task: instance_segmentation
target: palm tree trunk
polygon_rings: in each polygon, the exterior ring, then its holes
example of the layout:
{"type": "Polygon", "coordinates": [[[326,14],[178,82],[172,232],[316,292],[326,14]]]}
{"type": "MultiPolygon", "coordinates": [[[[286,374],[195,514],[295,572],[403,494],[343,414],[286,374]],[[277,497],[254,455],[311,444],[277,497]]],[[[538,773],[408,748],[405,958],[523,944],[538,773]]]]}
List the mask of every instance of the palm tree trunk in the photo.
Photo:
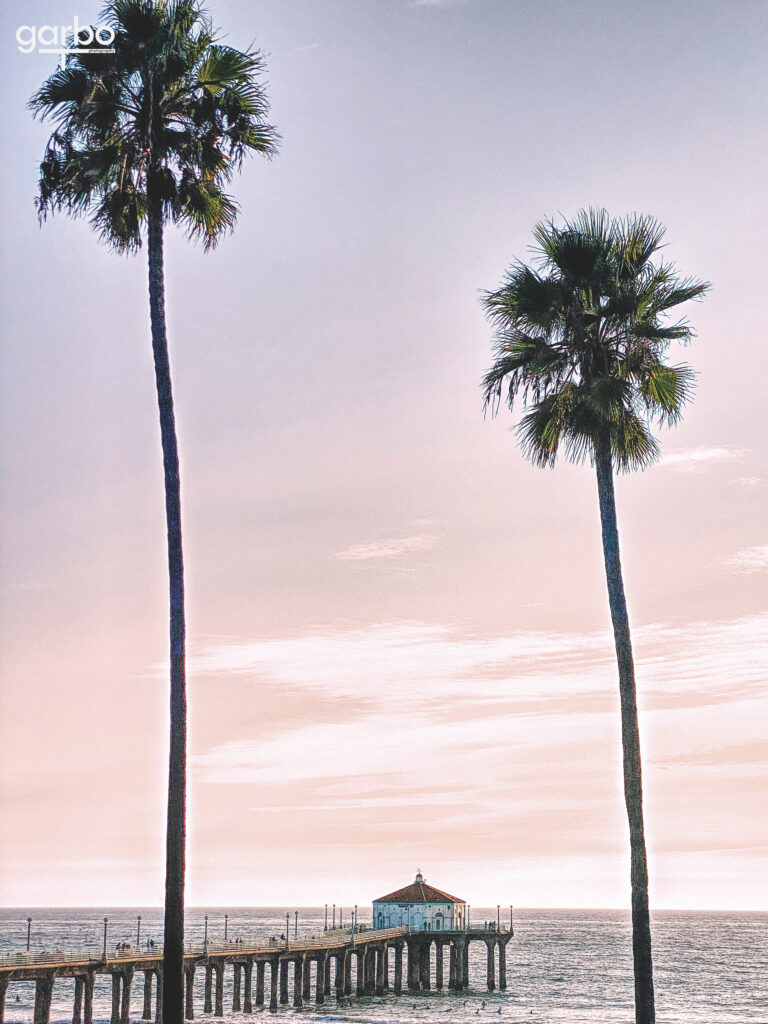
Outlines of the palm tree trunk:
{"type": "Polygon", "coordinates": [[[631,894],[636,1024],[655,1024],[655,1009],[648,890],[648,876],[642,805],[642,775],[634,668],[629,623],[621,568],[611,452],[608,442],[604,442],[597,448],[596,463],[603,545],[609,600],[618,665],[623,757],[624,791],[629,826],[631,859],[631,894]]]}
{"type": "Polygon", "coordinates": [[[170,601],[170,742],[166,850],[166,874],[162,1004],[164,1024],[183,1024],[184,887],[185,863],[186,719],[184,593],[181,522],[179,466],[165,320],[162,204],[160,199],[152,197],[150,189],[148,229],[149,285],[152,341],[160,422],[164,472],[170,601]]]}

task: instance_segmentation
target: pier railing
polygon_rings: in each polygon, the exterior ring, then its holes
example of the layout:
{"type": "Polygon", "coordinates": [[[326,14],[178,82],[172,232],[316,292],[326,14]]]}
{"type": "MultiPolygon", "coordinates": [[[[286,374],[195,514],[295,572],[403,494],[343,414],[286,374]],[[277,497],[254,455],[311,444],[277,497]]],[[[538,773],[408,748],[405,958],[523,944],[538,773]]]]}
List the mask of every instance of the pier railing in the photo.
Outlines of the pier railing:
{"type": "MultiPolygon", "coordinates": [[[[285,938],[260,938],[235,942],[209,941],[205,943],[185,943],[185,955],[189,957],[203,957],[211,955],[226,955],[278,953],[287,951],[337,947],[344,945],[390,939],[409,934],[410,930],[406,926],[379,930],[367,929],[353,933],[351,929],[339,929],[285,938]]],[[[0,954],[0,967],[39,967],[78,963],[89,964],[102,964],[112,962],[160,959],[164,953],[161,942],[149,947],[132,945],[121,948],[104,950],[103,946],[95,944],[51,951],[19,951],[0,954]]]]}

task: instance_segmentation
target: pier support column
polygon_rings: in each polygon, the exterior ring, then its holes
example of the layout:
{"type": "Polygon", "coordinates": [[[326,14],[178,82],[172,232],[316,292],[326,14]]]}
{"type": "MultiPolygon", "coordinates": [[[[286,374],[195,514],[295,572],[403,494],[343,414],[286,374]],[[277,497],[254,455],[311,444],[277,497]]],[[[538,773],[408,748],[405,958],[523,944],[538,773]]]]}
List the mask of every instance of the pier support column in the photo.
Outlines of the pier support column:
{"type": "Polygon", "coordinates": [[[49,1024],[50,1016],[51,1002],[55,975],[51,974],[36,980],[35,985],[34,1024],[49,1024]]]}
{"type": "Polygon", "coordinates": [[[469,986],[469,942],[468,940],[463,943],[461,966],[461,979],[462,989],[466,990],[469,986]]]}
{"type": "Polygon", "coordinates": [[[212,999],[212,990],[213,968],[209,963],[205,968],[204,997],[204,1013],[212,1013],[213,1008],[212,999]]]}
{"type": "Polygon", "coordinates": [[[319,953],[317,959],[316,994],[316,1004],[321,1006],[324,1002],[325,994],[326,968],[326,957],[325,953],[319,953]]]}
{"type": "Polygon", "coordinates": [[[398,943],[395,947],[394,982],[394,993],[399,996],[402,991],[402,977],[403,955],[403,947],[402,943],[398,943]]]}
{"type": "Polygon", "coordinates": [[[278,986],[279,964],[279,960],[272,960],[270,963],[271,970],[270,983],[270,999],[269,1010],[276,1011],[278,1007],[278,986]]]}
{"type": "MultiPolygon", "coordinates": [[[[192,965],[184,969],[185,991],[185,1020],[194,1020],[194,990],[195,966],[192,965]]],[[[151,975],[150,977],[150,1019],[151,1017],[151,975]]],[[[147,996],[145,982],[145,1008],[147,996]]]]}
{"type": "Polygon", "coordinates": [[[343,991],[345,996],[351,996],[352,989],[351,982],[352,958],[353,954],[348,951],[345,954],[343,961],[344,971],[344,986],[343,991]]]}
{"type": "Polygon", "coordinates": [[[83,981],[81,977],[75,977],[75,984],[72,1024],[81,1024],[82,1018],[83,981]]]}
{"type": "Polygon", "coordinates": [[[143,1001],[142,1020],[152,1020],[152,985],[154,972],[151,970],[144,970],[144,984],[143,1001]]]}
{"type": "Polygon", "coordinates": [[[376,953],[375,949],[369,946],[366,950],[364,961],[365,995],[375,995],[375,979],[376,953]]]}
{"type": "Polygon", "coordinates": [[[224,962],[216,964],[214,968],[216,981],[215,986],[215,1016],[220,1018],[223,1017],[223,1000],[224,962]]]}
{"type": "Polygon", "coordinates": [[[252,1006],[252,980],[253,960],[244,962],[244,992],[243,1013],[248,1014],[253,1013],[252,1006]]]}
{"type": "Polygon", "coordinates": [[[133,967],[129,967],[122,973],[122,989],[121,1012],[121,1024],[130,1024],[130,1012],[131,988],[134,971],[133,967]]]}
{"type": "Polygon", "coordinates": [[[5,1002],[8,983],[7,977],[0,977],[0,1024],[4,1024],[5,1002]]]}
{"type": "Polygon", "coordinates": [[[506,970],[506,944],[502,942],[499,942],[499,966],[498,970],[499,976],[499,989],[503,991],[507,989],[506,970]]]}
{"type": "Polygon", "coordinates": [[[431,940],[421,943],[420,956],[420,986],[422,990],[429,991],[431,987],[430,972],[431,946],[431,940]]]}
{"type": "Polygon", "coordinates": [[[442,940],[436,940],[435,947],[435,985],[438,990],[442,990],[444,982],[443,973],[443,945],[442,940]]]}
{"type": "Polygon", "coordinates": [[[420,987],[419,982],[419,949],[417,940],[415,938],[407,940],[407,986],[410,991],[418,991],[420,987]]]}
{"type": "Polygon", "coordinates": [[[289,960],[281,960],[279,967],[279,1003],[285,1006],[288,1002],[288,984],[289,960]]]}
{"type": "Polygon", "coordinates": [[[346,956],[346,952],[337,952],[335,960],[335,970],[334,981],[336,1000],[343,998],[344,992],[344,967],[346,956]]]}
{"type": "Polygon", "coordinates": [[[304,962],[303,958],[297,958],[294,962],[293,991],[293,1004],[294,1008],[303,1008],[303,976],[304,962]]]}
{"type": "Polygon", "coordinates": [[[232,1007],[232,1011],[235,1012],[241,1011],[241,993],[242,965],[237,963],[234,966],[233,988],[232,1007]]]}
{"type": "Polygon", "coordinates": [[[325,954],[324,975],[324,995],[330,995],[331,991],[331,958],[330,954],[325,954]]]}
{"type": "Polygon", "coordinates": [[[383,966],[383,984],[385,993],[389,991],[389,946],[387,942],[385,942],[382,954],[384,963],[383,966]]]}
{"type": "Polygon", "coordinates": [[[362,996],[365,994],[365,983],[364,979],[365,973],[365,951],[363,950],[356,953],[357,960],[356,983],[356,996],[362,996]]]}
{"type": "Polygon", "coordinates": [[[265,970],[266,965],[265,961],[258,961],[256,964],[257,973],[256,982],[256,1006],[264,1007],[265,970]]]}
{"type": "Polygon", "coordinates": [[[119,1024],[120,1020],[120,974],[112,974],[112,999],[110,1024],[119,1024]]]}
{"type": "Polygon", "coordinates": [[[83,1024],[93,1024],[93,993],[95,978],[94,972],[88,972],[82,976],[83,986],[83,1024]]]}
{"type": "Polygon", "coordinates": [[[449,943],[449,977],[448,986],[449,990],[455,990],[457,986],[456,981],[456,946],[454,942],[449,943]]]}
{"type": "Polygon", "coordinates": [[[302,996],[305,1003],[309,1002],[311,998],[311,960],[306,955],[303,957],[302,972],[302,996]]]}
{"type": "Polygon", "coordinates": [[[495,987],[495,962],[494,951],[495,943],[491,942],[487,942],[487,987],[488,991],[494,991],[495,987]]]}
{"type": "Polygon", "coordinates": [[[375,993],[378,997],[384,994],[384,977],[385,949],[380,947],[374,952],[375,964],[375,993]]]}

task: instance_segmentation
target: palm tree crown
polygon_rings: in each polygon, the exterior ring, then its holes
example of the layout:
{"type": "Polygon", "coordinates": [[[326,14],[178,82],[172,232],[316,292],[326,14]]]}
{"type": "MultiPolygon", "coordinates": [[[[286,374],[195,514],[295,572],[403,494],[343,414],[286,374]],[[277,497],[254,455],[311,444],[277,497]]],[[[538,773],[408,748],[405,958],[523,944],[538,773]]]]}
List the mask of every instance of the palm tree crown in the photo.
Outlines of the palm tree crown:
{"type": "Polygon", "coordinates": [[[64,68],[52,74],[29,101],[35,115],[51,118],[56,125],[41,163],[37,205],[41,218],[60,209],[75,215],[87,215],[106,242],[119,251],[135,250],[141,243],[141,228],[148,216],[148,192],[161,197],[164,222],[178,222],[210,248],[224,231],[233,228],[238,208],[224,187],[249,151],[273,155],[279,135],[265,120],[269,106],[259,78],[264,62],[259,51],[241,51],[218,43],[210,21],[197,0],[109,0],[102,19],[115,31],[114,53],[73,53],[64,68]]]}
{"type": "Polygon", "coordinates": [[[483,305],[496,330],[494,363],[482,382],[486,406],[494,413],[504,398],[511,409],[519,394],[526,410],[517,428],[523,451],[538,466],[554,466],[561,443],[567,459],[594,461],[599,446],[609,446],[612,464],[621,471],[645,467],[658,457],[659,447],[651,432],[651,422],[674,423],[693,390],[694,372],[686,365],[669,365],[663,360],[671,341],[687,342],[694,333],[685,319],[669,322],[669,312],[685,301],[704,295],[708,284],[679,277],[673,265],[655,259],[661,247],[664,229],[653,217],[635,215],[624,219],[610,219],[605,210],[588,210],[559,226],[550,221],[538,224],[534,230],[536,259],[534,268],[519,262],[512,266],[502,287],[483,296],[483,305]]]}

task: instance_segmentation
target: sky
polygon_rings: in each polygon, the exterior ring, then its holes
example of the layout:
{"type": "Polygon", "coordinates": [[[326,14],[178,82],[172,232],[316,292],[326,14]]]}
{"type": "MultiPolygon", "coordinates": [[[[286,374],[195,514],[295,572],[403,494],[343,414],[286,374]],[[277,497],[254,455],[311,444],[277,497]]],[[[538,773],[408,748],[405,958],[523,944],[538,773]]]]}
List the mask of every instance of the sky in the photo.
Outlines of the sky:
{"type": "MultiPolygon", "coordinates": [[[[518,452],[509,413],[484,419],[478,382],[491,360],[491,333],[478,300],[516,258],[529,259],[533,224],[589,205],[654,214],[667,226],[667,257],[713,289],[687,312],[698,334],[683,356],[697,371],[697,394],[678,427],[663,431],[660,464],[616,483],[622,552],[636,654],[652,907],[764,910],[768,905],[766,786],[767,482],[764,258],[768,237],[766,158],[768,8],[760,2],[489,0],[209,0],[211,13],[231,44],[265,51],[272,120],[283,138],[274,161],[250,160],[233,186],[241,208],[237,231],[209,255],[170,230],[166,248],[167,313],[181,457],[189,652],[188,903],[219,906],[361,904],[410,882],[415,872],[475,905],[628,907],[628,835],[623,805],[617,684],[601,550],[596,482],[590,466],[535,470],[518,452]]],[[[6,905],[159,905],[163,899],[168,710],[164,508],[144,257],[112,256],[84,223],[60,217],[39,227],[32,202],[47,130],[30,118],[25,102],[57,58],[16,49],[17,26],[96,21],[100,7],[89,0],[8,0],[0,12],[7,78],[3,136],[0,411],[0,902],[6,905]]]]}

